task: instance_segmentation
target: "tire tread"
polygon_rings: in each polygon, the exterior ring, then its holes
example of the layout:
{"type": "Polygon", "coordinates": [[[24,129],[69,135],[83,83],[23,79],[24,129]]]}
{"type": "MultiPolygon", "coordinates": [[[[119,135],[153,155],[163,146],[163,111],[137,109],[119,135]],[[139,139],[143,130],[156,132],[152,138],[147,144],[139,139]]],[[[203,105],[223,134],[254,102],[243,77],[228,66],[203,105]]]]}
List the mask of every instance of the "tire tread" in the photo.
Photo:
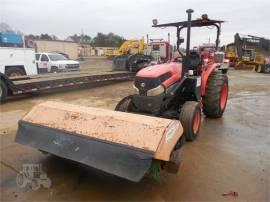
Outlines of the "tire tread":
{"type": "Polygon", "coordinates": [[[228,79],[227,75],[220,72],[214,72],[216,71],[212,72],[208,79],[207,85],[206,88],[206,93],[204,97],[203,98],[203,111],[205,115],[209,118],[220,118],[223,114],[224,111],[226,107],[222,110],[220,108],[220,93],[224,83],[227,83],[227,87],[228,85],[228,79]]]}

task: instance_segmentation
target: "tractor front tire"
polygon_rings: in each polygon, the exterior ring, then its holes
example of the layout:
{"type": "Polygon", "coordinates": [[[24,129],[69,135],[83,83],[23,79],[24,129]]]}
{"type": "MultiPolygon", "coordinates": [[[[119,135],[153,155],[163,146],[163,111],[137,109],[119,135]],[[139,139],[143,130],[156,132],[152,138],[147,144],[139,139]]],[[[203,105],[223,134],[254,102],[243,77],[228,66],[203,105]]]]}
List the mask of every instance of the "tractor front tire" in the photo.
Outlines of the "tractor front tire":
{"type": "Polygon", "coordinates": [[[207,118],[218,118],[222,117],[226,107],[228,95],[228,79],[227,75],[222,73],[223,72],[212,72],[208,79],[206,87],[206,91],[205,95],[202,100],[203,102],[203,111],[207,118]]]}
{"type": "Polygon", "coordinates": [[[199,133],[201,121],[201,109],[199,103],[194,101],[189,101],[185,102],[181,109],[179,119],[182,125],[184,130],[183,134],[185,137],[187,141],[191,141],[195,140],[199,133]]]}
{"type": "Polygon", "coordinates": [[[132,96],[128,96],[124,98],[116,105],[115,110],[115,111],[128,112],[132,112],[134,107],[133,101],[132,100],[132,96]]]}

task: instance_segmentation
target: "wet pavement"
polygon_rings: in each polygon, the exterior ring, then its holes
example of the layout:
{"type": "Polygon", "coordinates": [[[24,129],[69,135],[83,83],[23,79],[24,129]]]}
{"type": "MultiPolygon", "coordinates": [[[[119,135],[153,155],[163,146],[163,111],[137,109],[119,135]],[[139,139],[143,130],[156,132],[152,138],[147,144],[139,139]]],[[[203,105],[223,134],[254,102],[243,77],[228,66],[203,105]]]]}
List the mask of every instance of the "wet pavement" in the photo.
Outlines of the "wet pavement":
{"type": "Polygon", "coordinates": [[[1,156],[0,173],[1,201],[54,201],[127,200],[145,200],[166,201],[170,200],[197,201],[222,201],[226,200],[247,201],[270,201],[270,75],[263,74],[247,71],[229,71],[230,94],[227,108],[222,119],[203,119],[200,135],[195,142],[188,143],[183,147],[181,167],[177,175],[162,173],[162,181],[158,182],[150,178],[144,178],[140,183],[133,183],[95,170],[90,168],[67,160],[44,154],[31,148],[14,143],[18,120],[36,104],[48,100],[61,101],[81,105],[112,109],[121,98],[132,93],[132,82],[126,82],[73,90],[29,95],[8,101],[0,106],[0,124],[1,156]],[[52,183],[49,189],[42,187],[35,191],[28,185],[24,188],[19,187],[16,182],[16,177],[24,164],[32,164],[34,163],[41,164],[43,169],[47,174],[52,183]],[[229,196],[222,196],[222,192],[235,191],[240,195],[236,198],[229,196]]]}

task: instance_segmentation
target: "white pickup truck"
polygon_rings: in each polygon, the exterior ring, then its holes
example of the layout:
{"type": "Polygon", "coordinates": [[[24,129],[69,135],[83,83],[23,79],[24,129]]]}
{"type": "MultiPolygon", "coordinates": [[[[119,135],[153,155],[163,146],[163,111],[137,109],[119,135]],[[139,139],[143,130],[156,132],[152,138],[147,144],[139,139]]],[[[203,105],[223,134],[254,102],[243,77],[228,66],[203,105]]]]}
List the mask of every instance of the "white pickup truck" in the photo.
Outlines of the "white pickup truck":
{"type": "Polygon", "coordinates": [[[37,74],[37,68],[35,60],[35,50],[31,48],[27,48],[9,47],[0,47],[0,72],[8,76],[9,77],[14,76],[29,75],[33,75],[37,74]]]}
{"type": "Polygon", "coordinates": [[[76,71],[80,70],[80,65],[78,61],[72,60],[67,59],[64,55],[56,53],[36,53],[36,61],[39,73],[54,72],[61,72],[72,71],[76,71]]]}

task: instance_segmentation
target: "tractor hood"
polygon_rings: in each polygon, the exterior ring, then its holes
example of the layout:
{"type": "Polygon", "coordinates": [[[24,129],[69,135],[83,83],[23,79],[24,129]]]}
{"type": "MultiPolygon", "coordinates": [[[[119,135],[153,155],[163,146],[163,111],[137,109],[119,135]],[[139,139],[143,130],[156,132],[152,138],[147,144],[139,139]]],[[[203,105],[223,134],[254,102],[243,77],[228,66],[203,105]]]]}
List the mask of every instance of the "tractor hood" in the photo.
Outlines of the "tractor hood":
{"type": "Polygon", "coordinates": [[[143,80],[148,79],[146,80],[153,79],[154,82],[154,80],[157,79],[162,83],[164,87],[168,87],[181,79],[182,69],[182,64],[172,62],[170,63],[160,64],[147,67],[139,71],[136,75],[136,79],[139,80],[143,80]]]}

